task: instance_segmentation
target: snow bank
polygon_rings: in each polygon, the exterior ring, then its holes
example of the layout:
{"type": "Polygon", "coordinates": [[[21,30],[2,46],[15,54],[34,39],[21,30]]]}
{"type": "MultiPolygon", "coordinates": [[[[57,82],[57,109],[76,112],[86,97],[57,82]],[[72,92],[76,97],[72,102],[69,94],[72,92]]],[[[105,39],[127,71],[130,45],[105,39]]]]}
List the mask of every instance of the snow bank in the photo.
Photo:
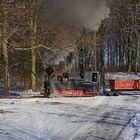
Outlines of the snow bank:
{"type": "Polygon", "coordinates": [[[105,76],[107,80],[110,79],[114,80],[115,79],[140,79],[140,73],[136,73],[132,72],[131,73],[119,72],[115,72],[113,73],[106,73],[105,76]]]}

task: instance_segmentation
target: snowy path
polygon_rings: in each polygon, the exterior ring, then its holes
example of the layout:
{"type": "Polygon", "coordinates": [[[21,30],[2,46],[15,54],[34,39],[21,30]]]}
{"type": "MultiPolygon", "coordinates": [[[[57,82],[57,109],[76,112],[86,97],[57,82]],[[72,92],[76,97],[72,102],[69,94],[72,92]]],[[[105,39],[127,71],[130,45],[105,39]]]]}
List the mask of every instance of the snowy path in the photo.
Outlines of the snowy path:
{"type": "Polygon", "coordinates": [[[44,98],[24,99],[0,99],[0,140],[140,140],[140,96],[128,96],[110,97],[98,96],[100,97],[80,98],[56,98],[48,99],[44,98]]]}

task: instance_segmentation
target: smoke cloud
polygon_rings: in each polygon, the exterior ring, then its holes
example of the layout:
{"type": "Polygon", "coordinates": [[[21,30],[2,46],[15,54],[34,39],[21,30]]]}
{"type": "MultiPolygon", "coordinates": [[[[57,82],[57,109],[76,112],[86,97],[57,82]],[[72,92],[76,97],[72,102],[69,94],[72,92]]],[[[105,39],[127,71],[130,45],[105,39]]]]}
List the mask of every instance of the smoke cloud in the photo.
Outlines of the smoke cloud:
{"type": "Polygon", "coordinates": [[[50,17],[57,17],[57,22],[61,23],[65,23],[66,25],[71,26],[83,28],[85,28],[89,30],[97,30],[100,25],[102,19],[108,17],[109,13],[109,9],[107,5],[106,0],[52,0],[50,3],[49,13],[48,13],[50,17]]]}
{"type": "MultiPolygon", "coordinates": [[[[88,31],[97,31],[101,23],[101,20],[107,17],[108,17],[110,11],[108,6],[107,5],[109,0],[43,0],[41,11],[41,16],[39,17],[43,17],[43,21],[48,24],[47,25],[47,30],[51,31],[55,31],[56,34],[55,39],[58,40],[57,47],[60,48],[68,47],[72,44],[81,36],[82,30],[84,28],[88,31]]],[[[61,53],[57,53],[58,58],[56,58],[54,63],[59,63],[59,61],[63,60],[65,55],[67,55],[65,50],[65,53],[59,52],[61,53]]]]}

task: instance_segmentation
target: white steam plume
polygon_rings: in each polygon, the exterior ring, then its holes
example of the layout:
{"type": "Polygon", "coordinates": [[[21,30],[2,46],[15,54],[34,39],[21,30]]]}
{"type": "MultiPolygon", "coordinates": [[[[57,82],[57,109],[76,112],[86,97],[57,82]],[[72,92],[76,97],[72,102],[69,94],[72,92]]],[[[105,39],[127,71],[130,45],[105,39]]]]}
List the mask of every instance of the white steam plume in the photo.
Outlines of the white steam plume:
{"type": "Polygon", "coordinates": [[[83,28],[83,27],[89,30],[97,30],[100,25],[102,19],[108,17],[109,13],[109,9],[107,6],[106,0],[52,0],[51,5],[52,5],[49,12],[50,16],[53,17],[59,13],[59,21],[57,22],[63,22],[68,25],[83,28]]]}

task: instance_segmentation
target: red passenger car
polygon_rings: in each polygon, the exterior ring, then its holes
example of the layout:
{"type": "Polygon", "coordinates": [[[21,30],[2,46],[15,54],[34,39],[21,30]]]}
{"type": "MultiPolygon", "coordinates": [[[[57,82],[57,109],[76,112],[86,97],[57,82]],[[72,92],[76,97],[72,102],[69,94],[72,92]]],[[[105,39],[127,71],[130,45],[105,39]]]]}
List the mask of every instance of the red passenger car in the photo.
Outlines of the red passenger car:
{"type": "Polygon", "coordinates": [[[113,90],[140,90],[140,79],[137,80],[133,79],[129,79],[125,80],[110,80],[110,89],[113,90]]]}

